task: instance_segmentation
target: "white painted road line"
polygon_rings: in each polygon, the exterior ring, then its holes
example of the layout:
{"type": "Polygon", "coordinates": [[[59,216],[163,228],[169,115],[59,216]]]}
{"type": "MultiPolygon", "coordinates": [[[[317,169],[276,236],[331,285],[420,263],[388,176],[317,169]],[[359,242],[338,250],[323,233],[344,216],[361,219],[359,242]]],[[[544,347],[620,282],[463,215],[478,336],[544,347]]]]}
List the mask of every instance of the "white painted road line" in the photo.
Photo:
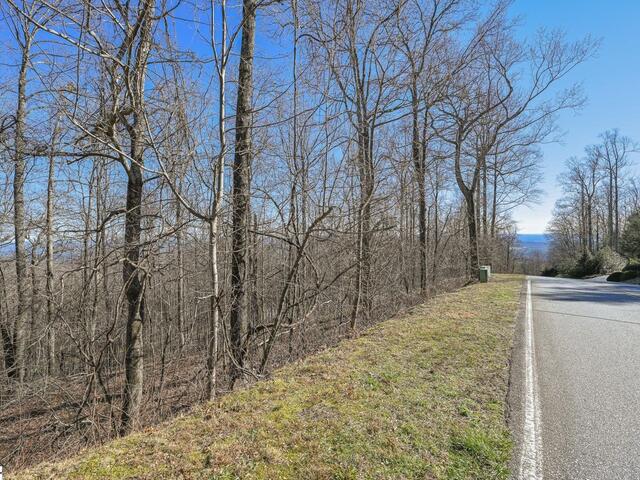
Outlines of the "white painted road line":
{"type": "Polygon", "coordinates": [[[527,279],[525,323],[525,388],[523,440],[519,469],[519,480],[542,480],[542,448],[540,434],[540,412],[537,383],[537,377],[535,369],[535,356],[532,314],[531,285],[531,280],[527,279]]]}

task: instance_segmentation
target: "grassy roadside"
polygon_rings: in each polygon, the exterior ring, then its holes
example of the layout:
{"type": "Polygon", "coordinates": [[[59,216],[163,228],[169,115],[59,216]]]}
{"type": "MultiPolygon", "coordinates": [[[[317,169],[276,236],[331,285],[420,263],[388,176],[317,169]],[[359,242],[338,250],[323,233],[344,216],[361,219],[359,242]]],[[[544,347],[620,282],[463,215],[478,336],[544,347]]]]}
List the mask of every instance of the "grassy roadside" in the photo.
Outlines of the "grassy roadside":
{"type": "Polygon", "coordinates": [[[438,297],[401,318],[391,319],[367,331],[360,337],[276,371],[274,378],[233,394],[155,429],[150,429],[90,450],[73,459],[56,464],[43,465],[7,478],[39,478],[100,479],[104,478],[273,479],[420,479],[428,478],[471,479],[507,478],[511,443],[505,420],[508,361],[521,283],[520,276],[497,276],[488,284],[478,284],[438,297]]]}

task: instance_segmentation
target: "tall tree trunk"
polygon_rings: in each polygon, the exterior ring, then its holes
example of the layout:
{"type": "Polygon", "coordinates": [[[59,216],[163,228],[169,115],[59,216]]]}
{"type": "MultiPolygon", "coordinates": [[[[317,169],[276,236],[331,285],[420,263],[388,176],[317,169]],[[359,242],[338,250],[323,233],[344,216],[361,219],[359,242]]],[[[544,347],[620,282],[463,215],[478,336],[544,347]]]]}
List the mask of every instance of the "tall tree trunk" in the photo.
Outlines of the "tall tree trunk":
{"type": "MultiPolygon", "coordinates": [[[[210,310],[210,334],[207,357],[207,398],[212,401],[216,395],[218,344],[220,317],[220,300],[219,295],[220,285],[218,265],[218,228],[224,192],[225,159],[227,146],[226,141],[226,89],[227,33],[226,0],[221,0],[221,21],[222,25],[221,40],[221,51],[220,60],[217,64],[219,94],[218,105],[219,124],[218,133],[220,148],[213,179],[216,186],[216,192],[209,225],[209,263],[211,287],[210,310]]],[[[215,40],[212,29],[212,47],[215,52],[215,40]]],[[[212,1],[212,14],[215,14],[215,5],[212,1]]]]}
{"type": "Polygon", "coordinates": [[[418,217],[419,239],[420,273],[420,291],[424,296],[427,292],[427,233],[426,182],[425,159],[423,155],[424,150],[421,146],[419,123],[419,105],[417,87],[417,79],[414,79],[414,83],[412,89],[412,158],[414,166],[418,191],[418,217]]]}
{"type": "Polygon", "coordinates": [[[247,250],[247,224],[250,206],[251,127],[252,117],[253,66],[255,36],[256,14],[256,0],[243,0],[243,24],[239,67],[236,115],[236,132],[233,171],[232,216],[231,300],[230,325],[231,352],[233,359],[231,382],[232,386],[242,374],[246,354],[245,341],[247,326],[246,258],[247,250]]]}
{"type": "Polygon", "coordinates": [[[488,185],[488,165],[487,167],[486,156],[482,162],[482,170],[481,203],[482,220],[481,218],[482,234],[483,264],[491,264],[492,260],[491,243],[488,237],[488,193],[487,189],[488,185]]]}
{"type": "Polygon", "coordinates": [[[26,342],[28,335],[27,329],[28,325],[27,319],[29,311],[27,259],[25,249],[25,243],[26,239],[24,190],[26,161],[25,154],[26,95],[27,73],[31,43],[31,39],[27,38],[22,50],[22,55],[18,81],[18,99],[15,122],[14,179],[13,183],[14,195],[14,220],[16,280],[18,300],[17,312],[14,328],[14,361],[9,371],[10,376],[23,382],[26,372],[26,342]]]}
{"type": "Polygon", "coordinates": [[[619,196],[619,171],[618,160],[616,160],[614,167],[614,197],[613,201],[614,205],[614,214],[613,243],[613,248],[617,251],[619,247],[619,238],[620,234],[619,227],[620,219],[619,196]]]}
{"type": "Polygon", "coordinates": [[[455,146],[454,161],[454,166],[456,182],[464,198],[466,209],[466,219],[468,234],[469,255],[467,265],[469,278],[478,278],[479,274],[479,259],[477,229],[477,216],[475,198],[479,180],[479,175],[482,164],[476,163],[476,167],[470,187],[466,184],[463,176],[461,166],[462,146],[463,130],[458,130],[455,146]]]}
{"type": "MultiPolygon", "coordinates": [[[[361,252],[362,268],[362,293],[363,315],[367,321],[370,317],[372,312],[373,302],[371,295],[371,283],[372,255],[371,251],[373,234],[372,230],[371,207],[371,203],[373,195],[373,180],[370,174],[367,174],[364,184],[365,197],[362,209],[362,248],[361,252]]],[[[369,165],[368,169],[372,168],[369,165]]]]}
{"type": "Polygon", "coordinates": [[[371,203],[373,198],[374,186],[372,155],[372,135],[370,127],[362,119],[358,135],[358,162],[360,190],[360,200],[358,208],[356,258],[357,263],[356,278],[356,290],[352,309],[350,325],[351,331],[355,331],[360,312],[367,320],[371,313],[372,301],[370,297],[371,281],[371,243],[372,239],[371,220],[371,203]]]}
{"type": "Polygon", "coordinates": [[[593,212],[592,214],[593,206],[593,200],[591,196],[589,196],[587,206],[587,229],[588,247],[589,253],[593,253],[594,248],[593,229],[593,212]]]}
{"type": "Polygon", "coordinates": [[[2,337],[3,357],[5,371],[9,377],[10,375],[15,363],[15,347],[13,335],[8,325],[9,319],[9,312],[7,303],[5,283],[4,273],[0,265],[0,336],[2,337]]]}
{"type": "Polygon", "coordinates": [[[580,241],[583,255],[587,253],[587,246],[586,223],[586,215],[585,200],[584,185],[581,185],[580,206],[580,241]]]}
{"type": "Polygon", "coordinates": [[[495,240],[496,233],[497,213],[497,205],[498,201],[497,198],[498,178],[498,174],[497,157],[495,160],[492,177],[492,196],[491,219],[490,236],[492,241],[495,240]]]}
{"type": "Polygon", "coordinates": [[[51,146],[48,169],[47,186],[46,217],[45,233],[46,251],[46,293],[47,297],[46,306],[47,357],[47,371],[49,375],[56,375],[58,372],[56,358],[56,331],[54,323],[53,280],[53,203],[55,192],[55,146],[57,141],[58,127],[57,119],[56,121],[51,146]]]}
{"type": "MultiPolygon", "coordinates": [[[[289,202],[289,216],[286,235],[292,235],[297,239],[299,232],[298,202],[300,177],[304,177],[304,169],[298,163],[298,88],[297,67],[298,23],[297,0],[291,0],[291,6],[293,21],[293,43],[292,76],[293,90],[292,101],[293,107],[292,118],[292,166],[293,176],[291,184],[289,202]]],[[[292,279],[293,285],[289,288],[287,297],[288,343],[289,359],[293,359],[294,351],[294,320],[301,311],[298,305],[299,283],[299,274],[297,270],[292,279]]],[[[291,271],[296,255],[296,248],[294,244],[289,244],[287,255],[287,269],[291,271]]]]}
{"type": "Polygon", "coordinates": [[[614,238],[614,206],[613,193],[614,189],[613,180],[613,172],[611,167],[609,167],[609,183],[607,191],[607,243],[610,248],[614,248],[615,243],[614,238]]]}
{"type": "Polygon", "coordinates": [[[488,168],[486,158],[483,162],[482,175],[482,224],[483,236],[486,238],[488,234],[488,168]]]}
{"type": "MultiPolygon", "coordinates": [[[[88,351],[93,350],[95,341],[96,319],[90,304],[91,280],[93,276],[91,272],[93,266],[90,264],[91,256],[91,237],[94,226],[92,219],[92,214],[95,192],[95,183],[97,167],[99,160],[94,160],[92,166],[86,203],[86,210],[83,217],[84,225],[82,256],[82,301],[81,299],[82,310],[81,315],[85,323],[85,329],[88,339],[88,351]]],[[[85,357],[85,367],[87,374],[93,367],[89,358],[85,357]]],[[[98,253],[94,251],[94,257],[98,253]]]]}
{"type": "Polygon", "coordinates": [[[39,321],[41,307],[40,296],[40,284],[37,272],[37,258],[36,245],[32,245],[30,253],[30,278],[31,282],[30,305],[30,321],[28,329],[28,343],[29,347],[26,352],[27,356],[31,353],[32,360],[30,366],[32,371],[37,371],[38,367],[37,362],[41,356],[37,350],[36,350],[40,344],[36,331],[39,321]]]}
{"type": "Polygon", "coordinates": [[[139,269],[142,222],[142,211],[144,148],[143,143],[144,121],[144,107],[146,68],[151,42],[151,27],[155,4],[155,0],[145,0],[140,7],[140,37],[135,57],[132,90],[133,123],[128,128],[131,143],[130,148],[131,160],[128,173],[125,227],[125,257],[123,265],[123,279],[128,306],[127,324],[126,331],[125,380],[120,431],[121,435],[129,433],[138,419],[143,394],[143,366],[144,352],[142,335],[145,316],[144,293],[143,279],[139,269]]]}
{"type": "Polygon", "coordinates": [[[214,400],[216,395],[217,371],[217,367],[219,324],[219,282],[218,259],[218,220],[217,217],[209,221],[209,264],[211,288],[212,290],[209,305],[210,310],[209,315],[210,322],[207,355],[207,380],[206,395],[208,400],[214,400]]]}
{"type": "Polygon", "coordinates": [[[434,193],[433,208],[433,240],[431,273],[432,283],[431,287],[434,294],[437,290],[439,249],[440,241],[439,210],[439,202],[440,188],[438,176],[439,175],[438,166],[436,163],[435,172],[435,185],[433,189],[434,193]]]}
{"type": "MultiPolygon", "coordinates": [[[[185,346],[185,281],[183,231],[182,225],[183,219],[183,210],[181,201],[177,200],[175,205],[176,223],[178,229],[176,233],[177,265],[178,274],[177,297],[178,334],[179,346],[181,352],[185,346]]],[[[179,179],[177,188],[180,190],[182,181],[179,179]]]]}
{"type": "Polygon", "coordinates": [[[477,235],[476,208],[475,201],[475,193],[473,190],[469,190],[464,196],[466,205],[466,215],[469,243],[469,261],[470,275],[472,278],[477,277],[478,273],[479,265],[478,240],[477,235]]]}
{"type": "MultiPolygon", "coordinates": [[[[126,374],[120,433],[123,435],[132,430],[133,424],[137,419],[142,399],[143,385],[143,363],[144,353],[142,332],[144,317],[143,283],[138,266],[140,258],[141,220],[141,211],[143,187],[143,174],[140,166],[132,162],[128,176],[125,227],[125,259],[123,267],[123,278],[128,306],[126,338],[125,374],[126,374]]],[[[136,140],[131,152],[133,158],[142,162],[142,149],[136,140]]]]}

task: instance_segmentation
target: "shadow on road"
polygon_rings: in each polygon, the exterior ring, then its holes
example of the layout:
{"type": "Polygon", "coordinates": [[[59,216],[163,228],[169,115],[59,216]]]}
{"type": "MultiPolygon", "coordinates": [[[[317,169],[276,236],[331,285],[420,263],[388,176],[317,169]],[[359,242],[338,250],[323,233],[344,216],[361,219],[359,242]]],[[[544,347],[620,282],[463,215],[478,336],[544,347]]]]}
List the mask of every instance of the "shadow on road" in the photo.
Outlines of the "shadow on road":
{"type": "Polygon", "coordinates": [[[538,283],[533,294],[535,298],[559,302],[594,302],[600,304],[609,304],[613,305],[628,304],[640,306],[640,288],[635,285],[560,279],[556,280],[547,279],[538,283]]]}

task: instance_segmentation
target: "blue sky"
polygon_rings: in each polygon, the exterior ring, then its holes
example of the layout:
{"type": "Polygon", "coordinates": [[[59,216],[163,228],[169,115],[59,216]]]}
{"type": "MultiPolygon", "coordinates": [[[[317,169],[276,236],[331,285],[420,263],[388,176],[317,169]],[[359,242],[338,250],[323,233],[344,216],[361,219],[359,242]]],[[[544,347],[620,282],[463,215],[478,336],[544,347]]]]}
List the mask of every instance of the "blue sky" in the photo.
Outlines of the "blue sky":
{"type": "MultiPolygon", "coordinates": [[[[582,154],[585,146],[597,142],[599,133],[609,129],[618,128],[624,134],[640,142],[640,27],[640,2],[631,0],[603,1],[599,0],[516,0],[511,12],[523,16],[522,28],[525,33],[533,32],[540,27],[559,28],[565,31],[570,39],[578,39],[589,33],[603,41],[596,57],[572,72],[571,80],[581,82],[588,99],[586,106],[578,113],[565,113],[559,118],[558,127],[566,133],[562,144],[552,144],[543,146],[544,158],[543,168],[544,176],[542,187],[544,192],[538,205],[519,208],[513,216],[518,221],[520,233],[542,233],[550,219],[554,203],[561,193],[557,185],[557,177],[562,172],[565,160],[570,156],[582,154]]],[[[640,165],[640,157],[636,156],[636,163],[640,165]]]]}

